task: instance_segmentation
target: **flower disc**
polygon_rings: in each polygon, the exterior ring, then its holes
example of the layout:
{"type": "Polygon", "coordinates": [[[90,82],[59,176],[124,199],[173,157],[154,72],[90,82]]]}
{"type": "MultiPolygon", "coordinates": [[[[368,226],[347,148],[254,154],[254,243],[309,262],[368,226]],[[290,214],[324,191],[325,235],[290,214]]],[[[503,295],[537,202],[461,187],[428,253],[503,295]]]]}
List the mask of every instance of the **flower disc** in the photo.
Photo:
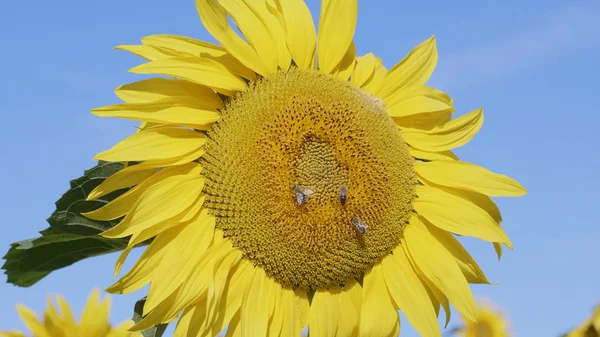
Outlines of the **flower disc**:
{"type": "Polygon", "coordinates": [[[405,224],[409,222],[416,182],[412,158],[398,128],[379,101],[347,82],[313,70],[302,71],[292,68],[256,82],[231,100],[221,113],[221,118],[209,132],[202,163],[206,180],[206,205],[216,217],[216,226],[256,265],[263,267],[266,273],[283,285],[311,289],[339,284],[361,276],[365,271],[399,244],[405,224]]]}

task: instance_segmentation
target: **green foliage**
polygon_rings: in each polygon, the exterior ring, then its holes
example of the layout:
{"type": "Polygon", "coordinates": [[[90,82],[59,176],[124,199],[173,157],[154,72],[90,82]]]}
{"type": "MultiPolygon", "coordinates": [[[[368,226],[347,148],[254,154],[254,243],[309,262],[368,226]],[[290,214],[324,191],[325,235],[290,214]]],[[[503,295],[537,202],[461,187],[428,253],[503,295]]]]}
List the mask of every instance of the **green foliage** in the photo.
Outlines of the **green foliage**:
{"type": "Polygon", "coordinates": [[[105,221],[97,221],[86,218],[80,214],[97,209],[113,200],[126,191],[126,189],[117,191],[96,200],[87,201],[86,197],[92,190],[110,176],[124,167],[124,163],[115,163],[99,162],[97,166],[85,171],[84,175],[70,182],[70,188],[56,203],[56,209],[47,220],[49,227],[41,231],[39,237],[12,243],[8,253],[3,257],[6,261],[2,267],[8,278],[7,282],[23,287],[28,287],[34,284],[53,271],[70,265],[78,261],[91,257],[106,254],[123,250],[127,244],[127,239],[110,239],[99,236],[98,234],[116,225],[121,220],[105,221]]]}

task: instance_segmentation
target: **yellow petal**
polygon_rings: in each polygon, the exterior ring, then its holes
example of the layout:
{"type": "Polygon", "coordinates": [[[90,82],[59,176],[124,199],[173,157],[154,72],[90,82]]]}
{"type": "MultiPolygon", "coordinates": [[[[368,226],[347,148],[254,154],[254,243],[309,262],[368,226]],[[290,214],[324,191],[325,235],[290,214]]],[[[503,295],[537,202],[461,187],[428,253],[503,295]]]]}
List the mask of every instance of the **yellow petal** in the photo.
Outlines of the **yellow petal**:
{"type": "Polygon", "coordinates": [[[129,223],[128,227],[122,228],[118,230],[126,230],[128,228],[133,232],[128,243],[128,247],[136,246],[172,228],[184,228],[179,226],[184,226],[196,220],[201,215],[201,211],[205,209],[203,205],[206,199],[206,195],[202,194],[192,203],[192,205],[187,208],[180,214],[166,221],[151,224],[144,228],[137,228],[129,223]]]}
{"type": "Polygon", "coordinates": [[[191,38],[183,36],[164,34],[157,34],[144,37],[141,39],[143,44],[148,46],[152,46],[187,54],[197,56],[207,55],[217,57],[226,55],[227,51],[222,47],[214,44],[191,38]]]}
{"type": "Polygon", "coordinates": [[[257,51],[239,36],[235,32],[229,25],[227,13],[223,7],[215,0],[196,0],[196,6],[201,20],[208,32],[220,42],[229,53],[247,67],[253,70],[260,75],[267,76],[273,73],[274,69],[263,62],[257,51]]]}
{"type": "Polygon", "coordinates": [[[377,95],[387,101],[390,98],[400,90],[412,86],[422,86],[428,81],[436,66],[438,57],[435,38],[433,36],[426,40],[413,49],[405,58],[389,70],[382,86],[377,95]]]}
{"type": "Polygon", "coordinates": [[[198,201],[204,185],[204,179],[201,177],[183,179],[175,176],[165,179],[143,193],[133,207],[131,212],[116,226],[102,233],[101,236],[112,238],[121,237],[125,237],[153,226],[158,226],[167,223],[171,225],[179,219],[176,218],[185,215],[185,211],[198,201]]]}
{"type": "Polygon", "coordinates": [[[27,337],[27,336],[20,332],[16,331],[0,331],[0,336],[5,337],[27,337]]]}
{"type": "Polygon", "coordinates": [[[199,149],[199,150],[191,152],[182,157],[168,160],[161,160],[147,161],[142,163],[127,167],[117,172],[106,179],[88,195],[87,200],[92,200],[117,190],[135,185],[144,180],[154,173],[155,173],[158,168],[163,168],[167,167],[187,164],[201,157],[205,153],[204,149],[199,149]]]}
{"type": "Polygon", "coordinates": [[[75,323],[75,318],[72,311],[70,307],[64,298],[63,296],[57,295],[57,301],[60,309],[61,315],[64,321],[75,323]]]}
{"type": "Polygon", "coordinates": [[[130,271],[128,272],[115,283],[105,290],[110,293],[123,294],[132,292],[141,288],[150,282],[155,271],[160,264],[167,251],[171,248],[170,244],[177,236],[180,230],[178,229],[172,229],[158,235],[145,250],[130,271]]]}
{"type": "Polygon", "coordinates": [[[310,11],[303,0],[279,0],[283,16],[285,22],[287,43],[288,48],[295,62],[299,69],[305,70],[313,67],[315,55],[316,41],[316,32],[310,11]]]}
{"type": "Polygon", "coordinates": [[[310,306],[309,327],[309,332],[311,336],[319,337],[340,336],[356,336],[358,333],[358,327],[360,319],[360,307],[362,296],[362,288],[354,281],[350,281],[345,284],[344,289],[338,286],[334,286],[327,289],[321,288],[316,291],[310,306]]]}
{"type": "Polygon", "coordinates": [[[151,46],[141,45],[121,45],[114,48],[118,50],[122,50],[130,52],[138,56],[150,61],[167,58],[181,56],[181,54],[171,50],[167,50],[160,48],[151,46]]]}
{"type": "Polygon", "coordinates": [[[199,302],[191,307],[185,309],[182,314],[178,321],[174,332],[173,337],[201,336],[200,331],[204,322],[203,318],[206,312],[206,300],[204,299],[199,302]]]}
{"type": "Polygon", "coordinates": [[[213,110],[222,109],[224,106],[222,99],[210,88],[183,80],[178,80],[162,78],[152,78],[120,86],[114,91],[119,98],[128,103],[147,103],[169,97],[190,96],[198,100],[199,105],[208,110],[213,110]]]}
{"type": "Polygon", "coordinates": [[[380,58],[375,58],[374,62],[375,62],[373,73],[366,81],[362,86],[362,89],[366,92],[370,94],[378,97],[376,94],[383,84],[387,71],[380,58]]]}
{"type": "Polygon", "coordinates": [[[110,309],[110,297],[106,297],[104,301],[100,302],[100,294],[98,289],[94,289],[89,298],[81,317],[81,325],[87,330],[92,331],[101,330],[106,327],[108,321],[110,309]]]}
{"type": "Polygon", "coordinates": [[[384,267],[380,263],[375,265],[365,274],[363,284],[363,297],[360,319],[360,336],[385,337],[397,337],[394,334],[399,324],[399,316],[395,305],[392,300],[385,282],[384,271],[384,267]]]}
{"type": "Polygon", "coordinates": [[[311,302],[309,318],[309,331],[312,336],[321,337],[334,336],[338,336],[337,332],[338,326],[339,307],[338,303],[334,300],[334,296],[341,293],[342,289],[336,286],[329,289],[318,289],[315,293],[311,302]]]}
{"type": "Polygon", "coordinates": [[[458,157],[451,151],[434,152],[430,152],[424,151],[409,147],[409,153],[415,158],[419,159],[432,161],[439,160],[458,160],[458,157]]]}
{"type": "Polygon", "coordinates": [[[275,313],[283,316],[280,336],[300,336],[302,331],[308,323],[308,317],[310,309],[306,291],[300,288],[294,290],[288,287],[281,289],[279,302],[281,310],[276,310],[275,313]]]}
{"type": "Polygon", "coordinates": [[[433,161],[431,162],[419,162],[415,163],[415,168],[418,175],[431,182],[440,185],[481,193],[490,196],[520,196],[526,194],[526,189],[515,180],[505,175],[494,173],[480,166],[460,161],[433,161]]]}
{"type": "Polygon", "coordinates": [[[267,336],[278,336],[282,335],[282,329],[284,324],[284,320],[293,319],[289,314],[287,309],[288,309],[287,303],[282,303],[282,299],[283,289],[281,285],[275,281],[271,283],[272,305],[271,316],[268,325],[268,329],[267,336]]]}
{"type": "Polygon", "coordinates": [[[169,127],[160,127],[137,133],[124,139],[109,150],[100,153],[95,156],[95,160],[116,161],[135,161],[160,160],[178,158],[186,154],[199,149],[206,141],[206,137],[203,133],[188,129],[169,127]]]}
{"type": "Polygon", "coordinates": [[[48,331],[50,335],[55,336],[53,335],[58,335],[65,329],[73,328],[74,324],[70,325],[68,324],[72,322],[64,322],[59,316],[58,312],[55,307],[51,296],[47,296],[47,308],[43,314],[45,327],[48,331]]]}
{"type": "Polygon", "coordinates": [[[375,74],[376,66],[378,62],[382,61],[372,53],[367,54],[356,58],[356,62],[354,70],[352,74],[351,82],[356,86],[361,87],[369,81],[375,74]]]}
{"type": "Polygon", "coordinates": [[[87,195],[87,200],[94,200],[117,190],[133,186],[138,184],[146,179],[156,172],[156,167],[141,166],[139,165],[130,166],[119,171],[110,176],[87,195]]]}
{"type": "Polygon", "coordinates": [[[392,254],[385,257],[382,261],[383,272],[388,290],[396,305],[404,314],[408,320],[419,334],[423,336],[441,337],[441,333],[438,324],[435,310],[431,304],[429,296],[425,287],[409,261],[401,247],[397,247],[392,254]]]}
{"type": "Polygon", "coordinates": [[[389,114],[393,117],[405,117],[413,115],[443,111],[453,111],[453,109],[450,97],[445,93],[439,90],[425,86],[413,86],[399,91],[385,101],[388,108],[389,114]]]}
{"type": "Polygon", "coordinates": [[[426,186],[430,186],[458,196],[471,202],[484,210],[499,224],[502,222],[502,217],[500,211],[498,207],[495,203],[489,196],[476,192],[455,188],[440,185],[432,183],[426,180],[421,180],[426,186]]]}
{"type": "MultiPolygon", "coordinates": [[[[213,322],[215,317],[223,313],[227,306],[225,305],[221,307],[219,304],[223,301],[228,300],[224,297],[229,297],[230,295],[226,288],[229,277],[236,268],[242,259],[242,251],[237,249],[232,249],[229,255],[225,256],[220,263],[216,264],[213,272],[214,274],[212,282],[209,283],[207,294],[207,300],[208,312],[206,320],[208,322],[213,322]]],[[[226,323],[222,322],[221,324],[217,324],[218,329],[215,329],[216,334],[225,327],[226,323]]],[[[242,295],[241,291],[238,295],[240,299],[239,303],[241,304],[242,295]]],[[[234,312],[230,312],[231,316],[234,312]]]]}
{"type": "Polygon", "coordinates": [[[256,267],[253,279],[244,296],[241,308],[241,334],[244,336],[253,336],[262,337],[267,335],[269,320],[274,299],[271,286],[274,281],[267,276],[262,268],[256,267]]]}
{"type": "MultiPolygon", "coordinates": [[[[233,247],[230,240],[224,239],[222,232],[215,230],[212,246],[206,250],[201,259],[186,282],[184,282],[178,292],[176,300],[171,305],[164,317],[176,318],[184,309],[206,297],[210,284],[213,280],[215,268],[231,254],[239,254],[239,250],[233,247]]],[[[144,307],[144,313],[153,309],[152,306],[149,306],[147,301],[144,307]]],[[[159,306],[164,304],[160,303],[159,306]]]]}
{"type": "Polygon", "coordinates": [[[427,289],[428,293],[432,300],[432,303],[435,303],[436,307],[436,314],[439,315],[439,306],[441,305],[444,309],[446,320],[445,318],[445,323],[444,328],[446,328],[450,321],[451,317],[451,313],[450,304],[448,299],[435,284],[434,284],[423,274],[418,270],[417,271],[420,278],[425,285],[427,289]]]}
{"type": "Polygon", "coordinates": [[[219,115],[213,110],[209,110],[203,106],[202,102],[190,97],[168,97],[145,103],[135,103],[117,104],[96,108],[91,111],[94,115],[102,117],[115,117],[148,122],[166,124],[174,124],[194,127],[213,123],[219,119],[219,115]]]}
{"type": "Polygon", "coordinates": [[[404,238],[403,243],[410,253],[412,259],[417,267],[434,285],[440,289],[443,293],[458,310],[469,319],[476,321],[475,304],[472,293],[466,280],[455,260],[448,252],[430,233],[422,222],[414,215],[404,231],[404,238]]]}
{"type": "Polygon", "coordinates": [[[129,245],[120,253],[115,264],[115,266],[113,270],[114,275],[116,278],[119,274],[131,251],[136,247],[134,246],[129,245]]]}
{"type": "Polygon", "coordinates": [[[272,46],[276,51],[279,68],[286,71],[291,65],[291,54],[287,46],[285,26],[284,22],[283,15],[280,11],[280,7],[276,4],[274,0],[269,1],[262,0],[264,1],[243,0],[252,10],[253,13],[257,16],[267,29],[270,36],[272,46]]]}
{"type": "Polygon", "coordinates": [[[493,245],[494,248],[496,252],[499,261],[501,259],[502,255],[502,244],[494,242],[493,245]]]}
{"type": "Polygon", "coordinates": [[[596,307],[593,314],[592,315],[591,323],[594,328],[597,332],[600,331],[600,306],[596,306],[596,307]]]}
{"type": "Polygon", "coordinates": [[[440,111],[424,113],[402,117],[393,118],[395,123],[402,129],[406,129],[431,130],[434,128],[442,126],[450,121],[451,121],[453,112],[450,110],[444,110],[440,111]]]}
{"type": "Polygon", "coordinates": [[[155,271],[156,275],[167,275],[170,277],[157,278],[152,281],[145,306],[154,307],[160,302],[164,300],[178,288],[191,274],[200,261],[202,256],[209,246],[214,236],[214,217],[208,214],[208,210],[203,210],[196,219],[183,227],[178,235],[172,243],[172,248],[166,252],[160,264],[155,271]]]}
{"type": "Polygon", "coordinates": [[[168,167],[159,171],[143,181],[133,188],[129,190],[104,206],[96,210],[81,214],[91,219],[106,221],[117,219],[127,214],[140,196],[145,191],[152,186],[169,177],[174,176],[188,176],[190,177],[199,175],[202,169],[202,167],[197,163],[190,163],[173,167],[168,167]]]}
{"type": "MultiPolygon", "coordinates": [[[[435,311],[436,317],[439,317],[440,307],[440,303],[437,299],[435,294],[431,291],[430,287],[431,285],[429,281],[424,276],[420,275],[419,276],[419,277],[423,284],[429,296],[431,303],[433,306],[435,311]]],[[[448,318],[448,312],[446,312],[448,318]]],[[[417,274],[419,273],[417,270],[417,274]]]]}
{"type": "Polygon", "coordinates": [[[343,81],[347,81],[351,76],[355,66],[356,53],[356,49],[353,41],[346,53],[338,66],[334,69],[333,73],[335,77],[343,81]]]}
{"type": "Polygon", "coordinates": [[[127,246],[121,253],[117,258],[117,262],[115,264],[115,268],[113,269],[113,273],[115,277],[119,276],[119,273],[121,273],[121,268],[122,270],[123,266],[127,260],[127,258],[135,246],[127,246]]]}
{"type": "Polygon", "coordinates": [[[130,332],[129,329],[135,325],[133,324],[135,324],[133,320],[126,320],[117,325],[106,337],[144,337],[141,332],[130,332]]]}
{"type": "Polygon", "coordinates": [[[241,316],[239,312],[238,312],[231,321],[227,329],[225,337],[241,337],[242,335],[241,322],[241,316]]]}
{"type": "MultiPolygon", "coordinates": [[[[230,271],[230,279],[223,287],[224,292],[218,301],[213,302],[211,311],[211,303],[207,304],[209,312],[213,311],[217,315],[215,319],[211,321],[205,317],[197,320],[204,321],[201,332],[208,333],[215,337],[236,315],[239,311],[244,295],[251,284],[254,271],[254,267],[250,261],[245,259],[240,261],[238,265],[230,271]]],[[[218,281],[216,279],[210,284],[214,284],[218,281]]],[[[218,269],[225,269],[221,265],[218,269]]]]}
{"type": "Polygon", "coordinates": [[[469,283],[482,284],[491,284],[477,263],[457,239],[450,233],[444,230],[438,228],[426,222],[425,223],[430,233],[439,243],[443,245],[450,254],[455,258],[456,262],[469,283]]]}
{"type": "Polygon", "coordinates": [[[184,56],[183,54],[191,55],[196,57],[207,58],[217,61],[225,66],[238,76],[254,81],[256,77],[255,72],[245,66],[222,47],[217,45],[187,37],[181,36],[162,34],[143,37],[141,42],[145,45],[157,47],[167,51],[173,50],[179,53],[179,56],[184,56]]]}
{"type": "MultiPolygon", "coordinates": [[[[270,73],[276,72],[278,64],[278,51],[275,42],[271,38],[267,24],[258,16],[249,2],[245,0],[220,0],[219,3],[228,13],[236,23],[239,29],[249,43],[254,49],[267,67],[270,73]]],[[[265,4],[264,0],[260,3],[265,4]]]]}
{"type": "Polygon", "coordinates": [[[449,150],[466,144],[479,130],[483,123],[483,114],[482,109],[478,109],[430,130],[422,130],[410,128],[401,128],[402,135],[406,142],[413,147],[421,150],[433,152],[439,152],[449,150]]]}
{"type": "Polygon", "coordinates": [[[332,73],[344,57],[350,47],[355,31],[358,13],[358,5],[357,0],[322,0],[321,5],[321,13],[319,22],[318,41],[318,61],[319,69],[325,73],[332,73]]]}
{"type": "Polygon", "coordinates": [[[167,322],[167,319],[169,310],[174,304],[179,294],[180,287],[176,292],[172,293],[161,305],[153,309],[152,311],[146,312],[146,305],[144,305],[144,309],[143,316],[142,320],[135,324],[130,330],[139,331],[147,329],[157,325],[163,323],[167,322]]]}
{"type": "Polygon", "coordinates": [[[486,241],[506,243],[510,248],[512,245],[509,239],[502,229],[490,215],[484,210],[467,200],[435,188],[422,186],[418,186],[416,190],[418,198],[414,201],[414,207],[415,211],[434,225],[441,229],[458,234],[463,235],[476,237],[486,241]]]}
{"type": "Polygon", "coordinates": [[[361,308],[362,306],[362,287],[357,281],[352,280],[345,282],[343,290],[339,297],[340,302],[340,310],[339,314],[341,319],[337,331],[340,336],[358,336],[359,330],[361,308]]]}
{"type": "Polygon", "coordinates": [[[186,57],[180,57],[176,58],[159,59],[131,68],[130,72],[141,74],[157,74],[176,77],[213,88],[216,91],[229,96],[246,88],[246,83],[243,79],[236,75],[224,65],[214,60],[206,58],[186,57]]]}
{"type": "Polygon", "coordinates": [[[21,319],[27,327],[33,334],[36,337],[55,337],[51,336],[44,326],[42,322],[39,321],[35,313],[30,309],[22,305],[18,305],[17,310],[21,319]]]}

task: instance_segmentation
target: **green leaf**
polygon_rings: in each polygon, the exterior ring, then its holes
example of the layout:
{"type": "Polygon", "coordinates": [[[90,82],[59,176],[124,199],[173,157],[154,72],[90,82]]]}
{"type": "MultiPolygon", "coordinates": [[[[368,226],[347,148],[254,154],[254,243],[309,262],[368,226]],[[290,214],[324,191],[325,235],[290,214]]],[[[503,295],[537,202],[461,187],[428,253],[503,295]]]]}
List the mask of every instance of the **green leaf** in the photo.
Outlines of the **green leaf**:
{"type": "Polygon", "coordinates": [[[86,201],[87,195],[97,186],[110,176],[124,167],[123,163],[99,162],[97,166],[85,171],[84,175],[70,182],[70,188],[56,203],[56,209],[47,220],[49,227],[41,231],[42,236],[35,238],[12,243],[8,253],[3,257],[6,261],[2,267],[8,277],[8,282],[18,286],[28,287],[34,284],[53,271],[70,265],[78,261],[91,257],[106,254],[123,250],[127,245],[127,239],[110,239],[99,236],[100,233],[116,225],[121,220],[105,221],[97,221],[86,218],[80,214],[97,209],[123,194],[127,189],[119,190],[93,201],[86,201]]]}
{"type": "MultiPolygon", "coordinates": [[[[142,331],[142,335],[145,337],[161,337],[164,333],[168,325],[169,324],[161,324],[142,331]]],[[[137,301],[134,307],[134,313],[132,319],[136,324],[142,320],[143,318],[142,314],[144,305],[146,301],[146,297],[144,297],[137,301]]]]}

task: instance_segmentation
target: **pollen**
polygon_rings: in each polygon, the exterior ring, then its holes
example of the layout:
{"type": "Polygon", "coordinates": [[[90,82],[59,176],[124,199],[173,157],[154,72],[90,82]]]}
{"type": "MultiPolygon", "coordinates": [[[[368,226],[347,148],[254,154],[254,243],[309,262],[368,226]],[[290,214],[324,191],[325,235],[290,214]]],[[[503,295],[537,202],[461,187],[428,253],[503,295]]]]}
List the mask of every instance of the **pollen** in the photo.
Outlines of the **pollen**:
{"type": "Polygon", "coordinates": [[[259,80],[230,100],[221,113],[221,118],[208,133],[206,153],[202,158],[206,180],[205,189],[207,206],[216,218],[216,226],[253,262],[282,285],[310,289],[342,284],[351,279],[360,279],[364,272],[398,245],[410,216],[417,182],[412,158],[398,128],[387,113],[383,104],[353,85],[317,71],[303,71],[293,68],[259,80]]]}

